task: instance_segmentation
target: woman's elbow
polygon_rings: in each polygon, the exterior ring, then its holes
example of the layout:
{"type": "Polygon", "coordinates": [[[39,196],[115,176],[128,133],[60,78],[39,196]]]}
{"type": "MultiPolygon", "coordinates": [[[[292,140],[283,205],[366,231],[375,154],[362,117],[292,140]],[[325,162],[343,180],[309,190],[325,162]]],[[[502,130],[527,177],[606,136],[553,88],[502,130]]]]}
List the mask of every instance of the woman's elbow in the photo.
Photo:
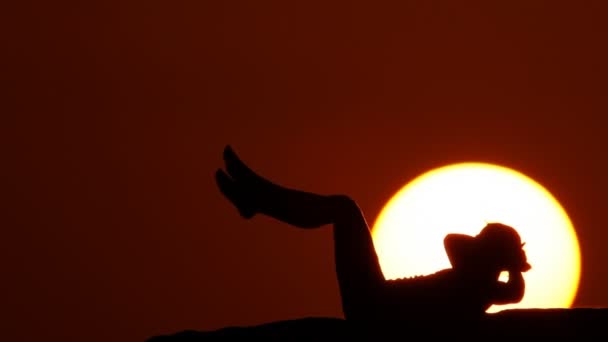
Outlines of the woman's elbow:
{"type": "Polygon", "coordinates": [[[514,291],[512,299],[512,303],[517,303],[521,302],[524,296],[525,292],[523,288],[519,289],[516,289],[518,290],[514,291]]]}
{"type": "Polygon", "coordinates": [[[510,288],[508,301],[511,303],[519,303],[523,299],[525,292],[525,286],[523,282],[517,284],[517,286],[513,286],[510,288]]]}

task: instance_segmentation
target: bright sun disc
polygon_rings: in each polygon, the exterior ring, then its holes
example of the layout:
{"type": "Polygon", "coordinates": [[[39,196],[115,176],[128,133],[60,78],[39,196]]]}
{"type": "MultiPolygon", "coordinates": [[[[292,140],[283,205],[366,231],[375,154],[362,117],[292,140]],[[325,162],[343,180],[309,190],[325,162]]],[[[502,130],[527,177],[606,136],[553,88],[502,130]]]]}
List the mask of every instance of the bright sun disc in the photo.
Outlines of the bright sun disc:
{"type": "Polygon", "coordinates": [[[475,235],[489,222],[500,222],[514,227],[520,233],[532,269],[524,274],[526,285],[525,295],[521,303],[491,307],[488,312],[517,308],[569,308],[576,296],[580,275],[580,250],[575,230],[566,212],[555,198],[541,185],[521,173],[505,167],[482,163],[459,163],[435,169],[421,175],[406,185],[392,197],[382,210],[373,227],[373,238],[385,277],[389,279],[434,273],[438,270],[451,267],[443,246],[443,239],[447,233],[460,233],[475,235]]]}

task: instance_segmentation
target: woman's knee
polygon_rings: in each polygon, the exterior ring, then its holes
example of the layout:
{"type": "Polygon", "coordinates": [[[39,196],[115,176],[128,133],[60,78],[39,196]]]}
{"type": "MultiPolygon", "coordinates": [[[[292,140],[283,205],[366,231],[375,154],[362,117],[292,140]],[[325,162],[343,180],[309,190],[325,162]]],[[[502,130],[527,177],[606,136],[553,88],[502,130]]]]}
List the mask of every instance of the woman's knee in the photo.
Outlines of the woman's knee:
{"type": "Polygon", "coordinates": [[[353,218],[353,215],[360,215],[361,211],[357,203],[353,199],[346,195],[331,195],[333,205],[335,209],[335,212],[339,215],[343,215],[349,218],[353,218]]]}

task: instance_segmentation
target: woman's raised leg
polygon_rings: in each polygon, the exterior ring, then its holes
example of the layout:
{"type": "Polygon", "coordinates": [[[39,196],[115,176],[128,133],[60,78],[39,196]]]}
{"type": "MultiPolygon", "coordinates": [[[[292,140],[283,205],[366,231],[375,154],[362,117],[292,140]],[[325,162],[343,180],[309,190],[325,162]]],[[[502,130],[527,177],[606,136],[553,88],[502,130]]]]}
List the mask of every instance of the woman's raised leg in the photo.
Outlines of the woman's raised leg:
{"type": "Polygon", "coordinates": [[[345,317],[350,320],[364,320],[374,315],[377,311],[384,282],[383,276],[367,223],[360,209],[354,201],[345,196],[337,195],[325,196],[287,188],[275,184],[259,176],[246,166],[229,147],[224,152],[227,173],[220,169],[216,174],[216,180],[221,191],[237,208],[243,217],[250,218],[257,213],[264,214],[294,226],[302,228],[314,228],[333,223],[335,265],[345,317]]]}

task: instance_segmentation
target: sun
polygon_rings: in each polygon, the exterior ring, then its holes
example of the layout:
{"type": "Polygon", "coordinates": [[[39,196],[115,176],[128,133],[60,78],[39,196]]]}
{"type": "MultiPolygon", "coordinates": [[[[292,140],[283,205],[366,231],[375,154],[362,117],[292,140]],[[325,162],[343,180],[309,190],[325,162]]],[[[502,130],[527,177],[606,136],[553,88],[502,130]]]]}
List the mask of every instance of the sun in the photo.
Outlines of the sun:
{"type": "Polygon", "coordinates": [[[512,226],[520,233],[532,269],[524,274],[526,289],[524,297],[520,303],[490,307],[489,312],[518,308],[565,308],[570,307],[576,295],[580,276],[580,250],[575,230],[565,210],[549,191],[528,176],[507,167],[483,163],[459,163],[438,168],[422,174],[406,185],[393,196],[384,207],[373,226],[372,233],[384,275],[389,279],[428,274],[451,267],[443,246],[443,239],[447,233],[461,233],[476,235],[489,222],[499,222],[512,226]]]}

